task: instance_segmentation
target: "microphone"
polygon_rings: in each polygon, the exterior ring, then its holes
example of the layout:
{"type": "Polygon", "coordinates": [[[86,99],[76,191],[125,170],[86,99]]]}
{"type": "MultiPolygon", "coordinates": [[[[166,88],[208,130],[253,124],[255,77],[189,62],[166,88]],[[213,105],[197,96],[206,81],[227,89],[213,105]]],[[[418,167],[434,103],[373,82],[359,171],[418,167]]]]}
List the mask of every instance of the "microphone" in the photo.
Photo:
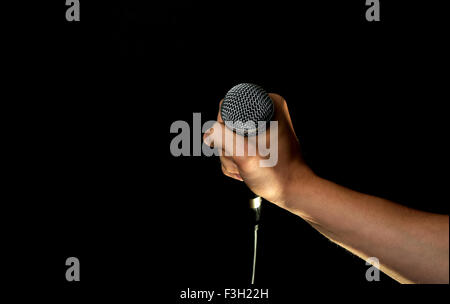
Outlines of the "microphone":
{"type": "Polygon", "coordinates": [[[274,112],[274,106],[273,102],[265,90],[258,85],[247,83],[242,83],[235,86],[228,91],[225,96],[220,109],[222,118],[228,128],[243,136],[253,136],[262,133],[266,130],[263,124],[258,130],[258,121],[268,122],[272,119],[274,112]]]}
{"type": "MultiPolygon", "coordinates": [[[[272,119],[274,112],[274,106],[273,102],[265,90],[261,87],[257,85],[249,83],[242,83],[233,87],[226,93],[220,109],[222,119],[225,123],[226,127],[232,130],[237,134],[243,136],[255,136],[266,131],[266,124],[260,124],[257,122],[268,122],[272,119]]],[[[254,284],[256,263],[257,241],[257,232],[259,227],[259,223],[261,215],[261,197],[257,196],[249,190],[253,198],[249,199],[250,207],[254,212],[254,218],[255,222],[254,229],[254,247],[253,266],[251,284],[254,284]]]]}
{"type": "MultiPolygon", "coordinates": [[[[225,123],[226,127],[243,136],[255,136],[266,131],[266,125],[263,124],[259,125],[258,122],[269,122],[272,118],[274,114],[274,106],[273,102],[265,90],[261,87],[257,85],[249,83],[242,83],[233,87],[226,93],[220,109],[222,119],[225,123]]],[[[260,208],[261,197],[258,204],[251,203],[252,210],[260,208]]],[[[251,193],[252,199],[250,199],[251,202],[255,199],[255,195],[251,193]]],[[[257,222],[259,220],[259,211],[256,217],[257,222]]]]}

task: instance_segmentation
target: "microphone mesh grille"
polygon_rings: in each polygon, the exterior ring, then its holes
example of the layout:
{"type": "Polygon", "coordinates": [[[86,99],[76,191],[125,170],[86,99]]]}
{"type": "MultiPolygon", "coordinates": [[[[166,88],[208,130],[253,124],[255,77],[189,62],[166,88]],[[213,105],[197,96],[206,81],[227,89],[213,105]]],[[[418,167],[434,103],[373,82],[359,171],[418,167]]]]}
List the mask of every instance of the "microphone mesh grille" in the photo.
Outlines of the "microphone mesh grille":
{"type": "Polygon", "coordinates": [[[239,134],[245,136],[252,136],[265,131],[266,126],[260,126],[260,130],[258,130],[258,122],[261,121],[267,122],[271,120],[274,110],[274,106],[272,101],[264,89],[257,85],[248,83],[243,83],[235,86],[229,90],[225,96],[221,106],[221,116],[227,127],[239,134]]]}

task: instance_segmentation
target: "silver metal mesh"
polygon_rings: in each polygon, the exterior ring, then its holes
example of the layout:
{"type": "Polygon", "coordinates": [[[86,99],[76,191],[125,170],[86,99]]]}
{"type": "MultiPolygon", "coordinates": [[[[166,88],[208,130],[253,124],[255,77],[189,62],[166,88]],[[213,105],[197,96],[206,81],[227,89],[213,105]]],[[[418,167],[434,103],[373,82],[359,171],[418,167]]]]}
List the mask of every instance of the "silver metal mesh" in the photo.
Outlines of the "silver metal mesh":
{"type": "Polygon", "coordinates": [[[265,125],[258,126],[258,122],[267,122],[271,120],[274,110],[274,106],[272,101],[264,89],[257,85],[248,83],[243,83],[235,86],[228,91],[224,98],[221,108],[221,115],[227,127],[239,134],[245,136],[252,136],[265,131],[266,127],[265,125]]]}

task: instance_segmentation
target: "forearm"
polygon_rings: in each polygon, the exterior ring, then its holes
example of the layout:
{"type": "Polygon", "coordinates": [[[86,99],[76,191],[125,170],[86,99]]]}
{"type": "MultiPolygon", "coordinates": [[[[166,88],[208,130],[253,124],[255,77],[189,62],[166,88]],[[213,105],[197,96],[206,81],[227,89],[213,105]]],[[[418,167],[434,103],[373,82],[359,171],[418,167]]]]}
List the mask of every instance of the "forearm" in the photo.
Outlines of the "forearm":
{"type": "Polygon", "coordinates": [[[411,209],[380,198],[356,192],[320,178],[312,174],[308,179],[293,177],[293,182],[289,184],[283,200],[275,203],[301,217],[331,240],[364,259],[375,257],[379,259],[382,271],[400,282],[443,283],[448,282],[449,260],[449,248],[448,239],[449,227],[448,216],[432,214],[411,209]]]}
{"type": "Polygon", "coordinates": [[[228,146],[228,157],[221,157],[222,169],[225,175],[244,182],[256,194],[300,216],[330,239],[363,258],[377,257],[381,264],[381,270],[401,282],[421,282],[425,283],[448,282],[449,248],[448,234],[449,230],[448,216],[438,215],[413,210],[383,199],[367,195],[350,190],[315,176],[301,156],[301,149],[290,118],[286,100],[277,94],[270,94],[274,108],[274,120],[278,122],[277,127],[270,126],[262,136],[272,144],[272,134],[279,134],[274,142],[277,146],[276,165],[269,167],[261,167],[260,162],[265,157],[257,153],[256,156],[232,156],[237,146],[222,144],[227,136],[237,143],[244,144],[250,152],[250,146],[256,151],[255,141],[237,140],[237,134],[225,126],[219,111],[218,121],[205,138],[205,143],[225,152],[228,146]]]}

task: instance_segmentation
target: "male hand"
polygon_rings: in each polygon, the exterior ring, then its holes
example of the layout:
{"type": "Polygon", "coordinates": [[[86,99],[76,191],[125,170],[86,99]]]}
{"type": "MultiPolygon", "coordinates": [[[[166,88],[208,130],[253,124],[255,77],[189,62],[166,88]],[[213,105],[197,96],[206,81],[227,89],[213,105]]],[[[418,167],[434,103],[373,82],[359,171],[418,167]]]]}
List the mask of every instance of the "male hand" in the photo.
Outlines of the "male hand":
{"type": "MultiPolygon", "coordinates": [[[[226,127],[219,111],[217,121],[209,131],[204,134],[204,141],[207,145],[217,147],[221,152],[220,159],[223,173],[228,176],[237,180],[244,181],[251,190],[256,194],[276,204],[283,205],[286,199],[286,194],[291,184],[295,179],[297,187],[300,180],[306,179],[313,175],[312,171],[308,168],[301,156],[300,147],[299,142],[295,134],[285,99],[279,95],[275,94],[269,94],[274,104],[274,116],[273,120],[278,122],[278,128],[268,127],[266,131],[254,137],[242,137],[226,127]],[[261,166],[261,161],[274,156],[272,155],[263,157],[258,150],[258,142],[264,139],[268,146],[273,143],[269,142],[275,131],[278,138],[278,148],[274,151],[277,153],[276,164],[270,167],[265,167],[261,166]],[[243,148],[244,156],[236,156],[238,150],[243,148]],[[224,144],[227,137],[233,139],[232,144],[224,144]],[[251,148],[256,151],[256,155],[252,155],[248,153],[251,148]],[[241,137],[239,141],[236,137],[241,137]],[[240,146],[242,143],[244,147],[240,146]]],[[[219,110],[223,101],[219,103],[219,110]]]]}

